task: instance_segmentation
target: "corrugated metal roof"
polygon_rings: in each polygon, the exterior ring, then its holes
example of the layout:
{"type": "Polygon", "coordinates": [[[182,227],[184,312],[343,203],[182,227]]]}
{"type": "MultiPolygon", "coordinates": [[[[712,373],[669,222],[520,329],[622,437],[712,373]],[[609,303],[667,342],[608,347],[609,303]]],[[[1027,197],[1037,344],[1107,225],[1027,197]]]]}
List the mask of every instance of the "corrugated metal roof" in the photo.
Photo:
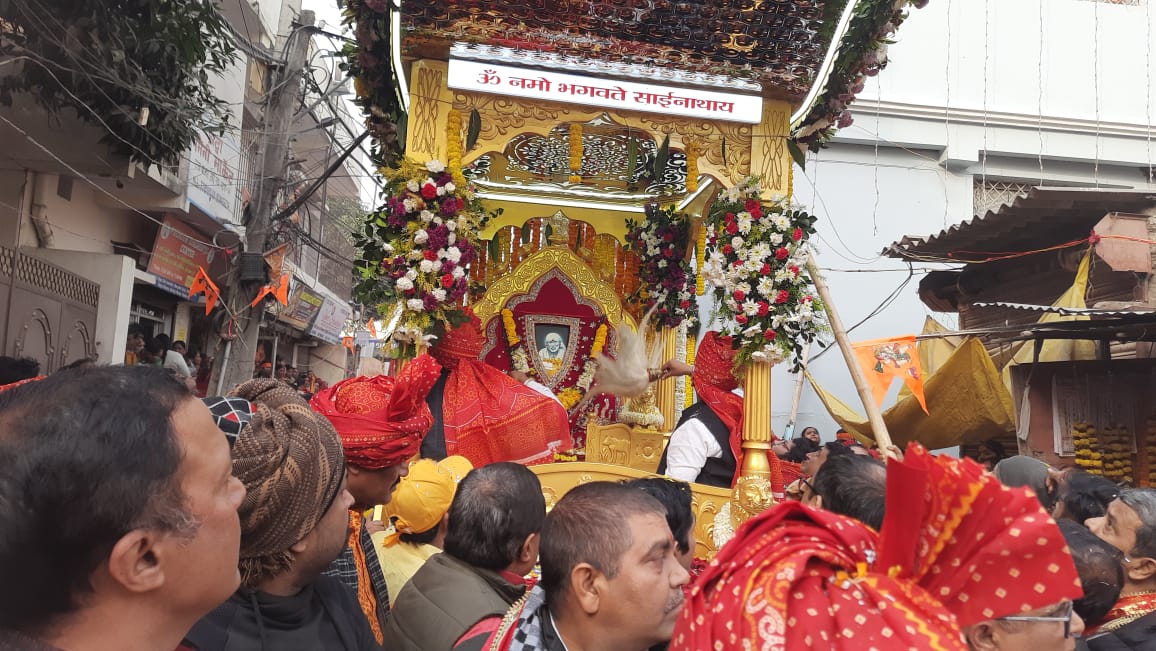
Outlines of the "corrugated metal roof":
{"type": "Polygon", "coordinates": [[[1022,252],[1052,246],[1087,236],[1098,221],[1110,212],[1137,212],[1156,206],[1156,193],[1145,191],[1084,188],[1041,187],[1034,188],[1011,203],[928,236],[906,235],[883,250],[882,255],[904,259],[934,258],[941,261],[954,260],[964,263],[985,259],[995,254],[1022,252]]]}
{"type": "Polygon", "coordinates": [[[1156,310],[1147,309],[1112,310],[1092,308],[1070,308],[1047,305],[1040,305],[1006,302],[977,302],[972,304],[975,307],[992,307],[1044,313],[1051,313],[1066,316],[1083,316],[1118,317],[1156,314],[1156,310]]]}

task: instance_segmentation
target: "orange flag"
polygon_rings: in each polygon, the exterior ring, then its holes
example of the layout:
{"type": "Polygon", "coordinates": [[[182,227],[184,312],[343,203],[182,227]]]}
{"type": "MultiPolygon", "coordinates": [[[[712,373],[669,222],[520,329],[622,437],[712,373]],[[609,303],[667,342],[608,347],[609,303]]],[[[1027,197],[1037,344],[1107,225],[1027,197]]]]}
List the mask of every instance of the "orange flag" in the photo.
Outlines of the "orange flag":
{"type": "Polygon", "coordinates": [[[915,335],[909,335],[900,337],[872,340],[852,344],[857,359],[877,403],[881,404],[895,377],[903,380],[927,413],[927,408],[924,393],[924,384],[915,335]]]}
{"type": "Polygon", "coordinates": [[[251,307],[255,307],[267,296],[273,296],[277,301],[283,305],[287,305],[288,300],[289,274],[282,274],[278,280],[262,287],[254,300],[251,304],[251,307]]]}
{"type": "Polygon", "coordinates": [[[189,296],[190,299],[199,293],[204,293],[206,300],[206,316],[212,311],[220,297],[220,293],[218,288],[202,267],[198,267],[198,270],[190,287],[189,296]]]}
{"type": "Polygon", "coordinates": [[[373,319],[372,318],[367,321],[367,328],[370,334],[373,339],[378,339],[378,333],[373,319]]]}
{"type": "Polygon", "coordinates": [[[342,337],[342,342],[345,348],[347,348],[351,353],[355,353],[354,346],[354,338],[350,336],[342,337]]]}

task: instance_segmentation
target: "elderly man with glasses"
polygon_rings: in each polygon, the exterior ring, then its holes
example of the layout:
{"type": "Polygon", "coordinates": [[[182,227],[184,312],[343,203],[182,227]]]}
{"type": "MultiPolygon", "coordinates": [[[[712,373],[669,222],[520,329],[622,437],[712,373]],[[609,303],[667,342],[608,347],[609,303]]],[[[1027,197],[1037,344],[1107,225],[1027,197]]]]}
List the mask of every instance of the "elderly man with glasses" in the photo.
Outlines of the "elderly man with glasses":
{"type": "Polygon", "coordinates": [[[1123,552],[1124,587],[1119,600],[1099,626],[1087,639],[1091,651],[1141,651],[1156,650],[1156,488],[1126,489],[1109,504],[1105,516],[1089,519],[1086,524],[1093,533],[1123,552]]]}

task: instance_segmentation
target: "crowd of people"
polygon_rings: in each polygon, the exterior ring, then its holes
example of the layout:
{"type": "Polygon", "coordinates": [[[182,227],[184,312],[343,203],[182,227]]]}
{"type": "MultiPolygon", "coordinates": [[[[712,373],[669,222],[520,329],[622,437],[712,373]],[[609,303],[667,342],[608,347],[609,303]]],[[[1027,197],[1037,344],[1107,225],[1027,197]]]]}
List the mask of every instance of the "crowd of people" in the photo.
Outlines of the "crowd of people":
{"type": "Polygon", "coordinates": [[[345,649],[618,651],[780,649],[928,649],[1003,651],[1086,648],[1096,651],[1156,648],[1156,489],[1118,487],[1107,480],[1016,455],[998,460],[989,471],[973,461],[933,455],[916,444],[884,461],[845,432],[823,445],[813,427],[774,447],[773,463],[799,467],[773,478],[778,503],[744,523],[710,562],[695,557],[697,525],[688,477],[731,482],[743,452],[730,444],[744,413],[722,343],[713,362],[708,342],[690,372],[703,404],[683,421],[698,421],[664,459],[668,475],[621,482],[588,481],[564,494],[549,511],[538,476],[526,466],[567,440],[555,401],[517,380],[477,365],[476,323],[406,365],[396,377],[352,378],[310,397],[278,378],[255,378],[223,396],[198,399],[193,388],[162,366],[86,366],[14,380],[0,395],[0,649],[82,651],[99,649],[209,651],[345,649]],[[692,458],[687,443],[712,449],[692,458]]]}

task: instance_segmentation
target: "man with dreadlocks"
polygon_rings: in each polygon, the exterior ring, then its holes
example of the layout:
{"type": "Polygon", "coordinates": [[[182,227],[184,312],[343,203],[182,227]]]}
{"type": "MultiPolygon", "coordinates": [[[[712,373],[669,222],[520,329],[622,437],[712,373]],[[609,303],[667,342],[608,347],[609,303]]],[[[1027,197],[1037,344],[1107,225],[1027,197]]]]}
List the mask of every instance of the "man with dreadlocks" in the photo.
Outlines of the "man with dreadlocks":
{"type": "MultiPolygon", "coordinates": [[[[657,472],[685,481],[730,488],[738,478],[742,464],[743,451],[741,447],[744,411],[744,398],[734,393],[738,387],[733,360],[735,355],[732,338],[709,330],[699,345],[694,368],[676,361],[668,362],[663,370],[664,377],[690,374],[699,400],[683,413],[660,460],[657,472]]],[[[780,499],[784,491],[779,460],[775,455],[770,455],[772,492],[780,499]]]]}

